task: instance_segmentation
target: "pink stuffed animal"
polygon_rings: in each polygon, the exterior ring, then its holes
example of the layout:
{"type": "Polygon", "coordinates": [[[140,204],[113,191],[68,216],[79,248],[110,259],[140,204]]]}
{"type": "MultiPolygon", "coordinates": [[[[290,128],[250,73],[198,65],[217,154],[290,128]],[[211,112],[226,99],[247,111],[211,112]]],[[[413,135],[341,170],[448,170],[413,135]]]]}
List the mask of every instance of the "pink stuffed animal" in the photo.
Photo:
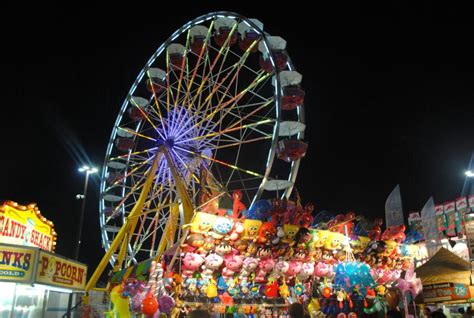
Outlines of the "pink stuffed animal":
{"type": "Polygon", "coordinates": [[[239,221],[238,221],[236,222],[235,222],[234,226],[231,232],[230,233],[229,238],[231,241],[235,241],[239,238],[241,234],[244,230],[243,223],[239,221]]]}
{"type": "Polygon", "coordinates": [[[259,264],[259,260],[257,258],[251,257],[246,257],[243,262],[241,271],[239,277],[241,280],[249,276],[249,275],[255,271],[259,264]]]}
{"type": "Polygon", "coordinates": [[[212,276],[212,275],[223,263],[223,257],[215,253],[212,253],[207,256],[206,256],[204,265],[202,267],[203,270],[202,273],[203,276],[212,276]]]}
{"type": "Polygon", "coordinates": [[[306,262],[302,264],[301,271],[297,274],[297,278],[302,282],[306,280],[312,275],[313,275],[315,269],[314,264],[313,262],[306,262]]]}
{"type": "Polygon", "coordinates": [[[243,263],[244,259],[242,255],[227,254],[224,258],[225,267],[222,272],[222,276],[226,278],[232,278],[234,274],[238,272],[243,263]]]}
{"type": "Polygon", "coordinates": [[[286,273],[286,274],[289,278],[293,278],[294,277],[301,271],[302,267],[302,263],[298,261],[290,261],[289,263],[289,267],[286,273]]]}
{"type": "Polygon", "coordinates": [[[280,260],[275,264],[274,271],[277,275],[285,276],[284,275],[288,272],[289,268],[289,264],[288,262],[283,260],[280,260]]]}
{"type": "Polygon", "coordinates": [[[331,272],[331,270],[330,265],[327,264],[323,262],[318,262],[314,270],[314,275],[321,278],[322,277],[326,277],[330,276],[331,272]]]}
{"type": "Polygon", "coordinates": [[[254,280],[255,282],[260,283],[266,282],[266,275],[274,268],[275,264],[274,260],[270,258],[263,260],[259,263],[259,269],[254,280]]]}
{"type": "Polygon", "coordinates": [[[204,259],[200,254],[192,253],[186,253],[185,256],[182,261],[182,274],[183,278],[192,276],[196,270],[198,270],[201,265],[203,264],[204,260],[204,259]]]}

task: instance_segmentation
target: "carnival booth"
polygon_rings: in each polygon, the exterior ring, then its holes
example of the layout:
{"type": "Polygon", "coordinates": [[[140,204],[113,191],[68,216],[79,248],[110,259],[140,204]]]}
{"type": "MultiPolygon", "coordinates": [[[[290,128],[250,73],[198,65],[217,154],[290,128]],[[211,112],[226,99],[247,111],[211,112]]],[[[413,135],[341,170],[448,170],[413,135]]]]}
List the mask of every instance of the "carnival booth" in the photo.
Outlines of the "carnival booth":
{"type": "Polygon", "coordinates": [[[363,229],[355,213],[340,214],[326,222],[313,223],[312,204],[303,207],[297,203],[274,200],[272,204],[261,199],[255,206],[265,208],[246,211],[242,217],[229,217],[231,213],[222,215],[203,212],[196,213],[181,242],[157,261],[149,260],[117,273],[112,278],[111,299],[115,309],[110,312],[110,316],[117,313],[140,316],[140,314],[154,315],[158,312],[174,317],[196,308],[206,309],[217,316],[227,314],[240,314],[244,317],[285,317],[290,304],[296,302],[303,303],[312,317],[331,315],[342,317],[357,317],[362,313],[375,314],[383,318],[388,308],[406,305],[405,297],[409,292],[415,297],[421,290],[421,281],[416,278],[410,246],[402,244],[405,238],[404,225],[389,227],[386,231],[381,231],[381,221],[377,219],[368,231],[363,229]]]}
{"type": "Polygon", "coordinates": [[[59,317],[66,311],[69,294],[74,291],[82,291],[85,285],[87,272],[87,266],[58,255],[54,254],[56,243],[56,234],[53,223],[42,216],[35,204],[24,206],[10,201],[3,203],[0,207],[0,317],[59,317]]]}
{"type": "Polygon", "coordinates": [[[473,301],[474,290],[471,281],[471,268],[470,263],[444,248],[441,248],[432,258],[423,265],[415,270],[423,285],[422,300],[425,305],[441,307],[445,307],[445,310],[449,311],[449,307],[456,309],[459,307],[465,307],[470,306],[473,301]]]}

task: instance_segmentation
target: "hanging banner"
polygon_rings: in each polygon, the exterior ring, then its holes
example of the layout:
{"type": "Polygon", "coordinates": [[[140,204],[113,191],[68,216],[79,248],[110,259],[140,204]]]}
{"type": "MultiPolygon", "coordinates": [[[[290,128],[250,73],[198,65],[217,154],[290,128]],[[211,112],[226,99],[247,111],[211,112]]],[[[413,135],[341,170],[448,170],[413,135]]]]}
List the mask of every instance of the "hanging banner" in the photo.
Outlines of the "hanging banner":
{"type": "Polygon", "coordinates": [[[438,302],[458,300],[466,300],[470,298],[470,291],[468,285],[451,283],[441,283],[443,284],[423,285],[422,295],[424,302],[438,302]]]}
{"type": "Polygon", "coordinates": [[[85,288],[87,273],[87,266],[83,264],[55,255],[41,251],[39,252],[38,267],[36,277],[36,282],[71,289],[83,290],[85,288]]]}
{"type": "Polygon", "coordinates": [[[456,210],[460,211],[461,210],[467,209],[468,207],[467,201],[466,197],[460,197],[455,200],[456,208],[456,210]]]}
{"type": "Polygon", "coordinates": [[[400,188],[397,184],[396,186],[387,198],[385,205],[385,211],[386,225],[387,227],[392,226],[396,226],[404,224],[404,218],[401,199],[400,188]]]}
{"type": "Polygon", "coordinates": [[[435,252],[440,239],[438,235],[438,227],[437,220],[435,214],[435,209],[434,202],[432,197],[430,197],[423,207],[420,214],[421,214],[423,228],[425,239],[427,242],[427,248],[431,257],[435,252]]]}
{"type": "Polygon", "coordinates": [[[33,248],[29,248],[0,244],[0,281],[27,283],[33,283],[33,276],[36,260],[37,250],[33,248]]]}
{"type": "Polygon", "coordinates": [[[456,230],[456,220],[460,220],[459,219],[457,216],[457,211],[451,211],[445,213],[446,227],[446,236],[451,237],[453,237],[457,235],[456,230]]]}
{"type": "Polygon", "coordinates": [[[468,198],[469,207],[470,207],[473,212],[474,210],[474,193],[472,196],[471,194],[468,198]]]}
{"type": "Polygon", "coordinates": [[[468,248],[471,262],[472,261],[474,261],[474,220],[470,220],[465,223],[465,228],[467,240],[468,248]]]}
{"type": "Polygon", "coordinates": [[[0,243],[4,243],[8,244],[37,247],[47,251],[54,251],[56,243],[56,234],[53,228],[53,223],[42,216],[35,204],[30,204],[27,206],[23,206],[11,201],[7,201],[0,206],[0,243]]]}
{"type": "Polygon", "coordinates": [[[436,214],[441,213],[445,212],[444,211],[444,206],[442,205],[435,205],[435,212],[436,214]]]}
{"type": "Polygon", "coordinates": [[[449,201],[444,203],[444,212],[447,213],[455,211],[455,202],[453,201],[449,201]]]}
{"type": "Polygon", "coordinates": [[[408,217],[408,221],[409,229],[410,232],[415,232],[419,234],[419,240],[423,240],[424,239],[424,235],[422,223],[422,220],[419,212],[411,212],[408,217]]]}

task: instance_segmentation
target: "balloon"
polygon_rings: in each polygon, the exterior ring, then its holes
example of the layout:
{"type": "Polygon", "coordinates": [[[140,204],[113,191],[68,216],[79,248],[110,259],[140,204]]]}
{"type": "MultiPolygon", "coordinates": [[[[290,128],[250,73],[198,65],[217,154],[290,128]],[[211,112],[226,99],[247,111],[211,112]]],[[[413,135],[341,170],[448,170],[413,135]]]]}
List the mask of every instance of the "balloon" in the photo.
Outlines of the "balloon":
{"type": "Polygon", "coordinates": [[[258,200],[250,207],[246,213],[246,217],[250,219],[256,219],[260,220],[264,219],[267,213],[272,207],[271,203],[267,200],[258,200]]]}
{"type": "Polygon", "coordinates": [[[322,291],[322,293],[325,298],[329,298],[330,297],[332,292],[331,290],[332,289],[328,287],[324,287],[322,291]]]}
{"type": "Polygon", "coordinates": [[[149,293],[145,296],[145,297],[142,302],[142,313],[146,315],[153,315],[158,309],[158,303],[156,299],[153,294],[149,293]]]}
{"type": "Polygon", "coordinates": [[[397,307],[400,301],[400,294],[398,289],[393,287],[389,289],[388,290],[385,295],[385,300],[388,307],[392,309],[397,307]]]}

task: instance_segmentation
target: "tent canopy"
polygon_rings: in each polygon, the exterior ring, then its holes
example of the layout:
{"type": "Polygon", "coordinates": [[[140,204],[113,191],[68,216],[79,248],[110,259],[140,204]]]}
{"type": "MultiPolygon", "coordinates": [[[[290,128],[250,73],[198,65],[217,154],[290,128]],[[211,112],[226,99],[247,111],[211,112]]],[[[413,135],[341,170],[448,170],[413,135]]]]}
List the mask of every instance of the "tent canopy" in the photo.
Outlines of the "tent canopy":
{"type": "Polygon", "coordinates": [[[471,268],[470,263],[459,257],[445,248],[441,248],[433,257],[424,264],[415,270],[416,274],[421,280],[423,285],[437,284],[449,282],[470,285],[471,277],[471,268]]]}

